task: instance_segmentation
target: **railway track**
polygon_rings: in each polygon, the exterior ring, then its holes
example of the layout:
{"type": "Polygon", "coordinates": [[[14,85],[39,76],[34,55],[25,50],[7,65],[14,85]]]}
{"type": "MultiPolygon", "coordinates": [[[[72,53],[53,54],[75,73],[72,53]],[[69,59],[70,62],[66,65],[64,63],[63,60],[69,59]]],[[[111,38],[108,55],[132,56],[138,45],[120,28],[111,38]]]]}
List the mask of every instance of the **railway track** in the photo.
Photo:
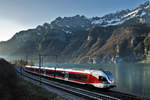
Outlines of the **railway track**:
{"type": "MultiPolygon", "coordinates": [[[[70,93],[86,98],[90,100],[146,100],[148,99],[144,98],[128,94],[122,93],[115,91],[109,90],[105,90],[97,88],[90,86],[85,86],[69,82],[66,82],[64,81],[51,78],[43,78],[43,76],[40,80],[39,77],[40,76],[34,75],[32,73],[32,75],[23,71],[23,74],[21,75],[25,75],[24,76],[39,82],[40,81],[42,82],[40,83],[47,85],[52,86],[54,87],[70,93]]],[[[19,70],[18,72],[20,73],[19,70]]]]}
{"type": "MultiPolygon", "coordinates": [[[[125,100],[150,100],[150,99],[146,98],[133,95],[129,94],[116,91],[103,89],[98,88],[91,86],[86,86],[78,84],[74,84],[69,82],[62,82],[68,85],[72,85],[71,86],[80,88],[90,91],[98,93],[107,95],[118,98],[118,99],[125,100]]],[[[56,80],[60,82],[62,81],[58,80],[56,80]]]]}
{"type": "Polygon", "coordinates": [[[77,87],[87,90],[94,92],[103,94],[111,96],[118,98],[122,100],[150,100],[150,99],[142,97],[141,97],[134,95],[129,94],[120,92],[118,91],[111,90],[107,89],[109,90],[97,88],[95,87],[89,86],[75,85],[77,84],[74,85],[73,83],[74,87],[77,87]]]}

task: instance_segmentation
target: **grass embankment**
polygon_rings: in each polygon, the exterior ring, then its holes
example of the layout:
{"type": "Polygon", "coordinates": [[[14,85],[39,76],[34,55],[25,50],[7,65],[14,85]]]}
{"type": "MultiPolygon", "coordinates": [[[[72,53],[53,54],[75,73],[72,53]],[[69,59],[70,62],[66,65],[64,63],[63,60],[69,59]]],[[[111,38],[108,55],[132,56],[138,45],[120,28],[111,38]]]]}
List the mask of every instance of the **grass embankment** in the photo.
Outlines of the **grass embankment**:
{"type": "Polygon", "coordinates": [[[59,100],[60,97],[53,93],[51,93],[46,90],[34,85],[23,80],[18,77],[13,66],[3,59],[0,59],[0,100],[59,100]]]}

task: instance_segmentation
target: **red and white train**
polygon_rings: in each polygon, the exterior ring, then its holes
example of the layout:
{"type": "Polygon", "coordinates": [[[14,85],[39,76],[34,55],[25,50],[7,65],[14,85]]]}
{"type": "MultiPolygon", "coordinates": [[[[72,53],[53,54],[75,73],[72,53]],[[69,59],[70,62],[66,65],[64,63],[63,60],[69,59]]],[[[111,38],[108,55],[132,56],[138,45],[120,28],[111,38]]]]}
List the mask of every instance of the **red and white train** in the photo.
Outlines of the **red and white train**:
{"type": "Polygon", "coordinates": [[[42,67],[40,68],[36,66],[25,66],[24,70],[28,72],[44,76],[54,78],[63,80],[77,83],[82,84],[93,85],[94,87],[103,88],[110,88],[115,87],[114,83],[114,79],[112,74],[110,73],[112,72],[101,70],[87,70],[83,69],[85,70],[79,69],[70,69],[56,68],[42,67]]]}

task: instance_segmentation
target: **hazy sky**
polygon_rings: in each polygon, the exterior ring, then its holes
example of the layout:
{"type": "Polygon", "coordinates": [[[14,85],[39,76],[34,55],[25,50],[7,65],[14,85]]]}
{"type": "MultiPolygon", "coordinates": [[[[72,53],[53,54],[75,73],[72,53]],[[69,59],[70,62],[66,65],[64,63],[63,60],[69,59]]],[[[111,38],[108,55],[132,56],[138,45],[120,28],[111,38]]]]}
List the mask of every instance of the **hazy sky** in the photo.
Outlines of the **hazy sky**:
{"type": "Polygon", "coordinates": [[[57,17],[59,16],[63,17],[66,16],[73,16],[77,14],[82,15],[84,15],[88,17],[97,16],[102,16],[105,14],[119,10],[124,9],[128,9],[126,8],[132,9],[136,7],[140,4],[148,0],[0,0],[0,41],[8,40],[9,39],[17,32],[31,28],[37,27],[36,26],[45,23],[43,22],[47,22],[49,23],[57,17]]]}

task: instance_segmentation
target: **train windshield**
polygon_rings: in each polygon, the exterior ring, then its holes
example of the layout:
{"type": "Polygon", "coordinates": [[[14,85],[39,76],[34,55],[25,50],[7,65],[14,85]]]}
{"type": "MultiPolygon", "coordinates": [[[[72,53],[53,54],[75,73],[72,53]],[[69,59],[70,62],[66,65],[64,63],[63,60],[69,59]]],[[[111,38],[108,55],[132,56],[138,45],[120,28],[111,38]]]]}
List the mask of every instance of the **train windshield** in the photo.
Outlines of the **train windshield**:
{"type": "Polygon", "coordinates": [[[99,81],[106,82],[107,82],[107,79],[105,77],[101,76],[99,76],[99,81]]]}
{"type": "Polygon", "coordinates": [[[103,71],[107,76],[110,81],[113,81],[114,79],[112,73],[108,71],[103,71]]]}

